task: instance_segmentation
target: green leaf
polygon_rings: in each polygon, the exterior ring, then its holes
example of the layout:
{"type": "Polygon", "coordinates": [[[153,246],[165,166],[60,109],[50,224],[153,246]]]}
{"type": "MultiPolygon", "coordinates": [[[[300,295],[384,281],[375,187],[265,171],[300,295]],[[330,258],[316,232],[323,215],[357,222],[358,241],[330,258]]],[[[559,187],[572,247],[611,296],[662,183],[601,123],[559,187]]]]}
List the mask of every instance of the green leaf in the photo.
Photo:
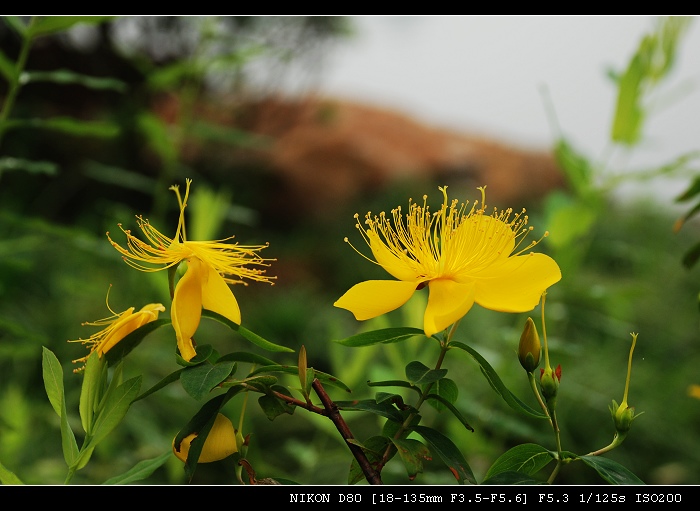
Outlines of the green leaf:
{"type": "Polygon", "coordinates": [[[67,69],[61,69],[52,71],[42,72],[35,71],[23,73],[22,78],[24,83],[47,82],[58,84],[74,84],[83,86],[90,89],[101,90],[112,90],[124,93],[127,89],[127,84],[119,80],[112,78],[100,78],[76,73],[67,69]]]}
{"type": "Polygon", "coordinates": [[[81,23],[94,24],[99,24],[113,20],[116,16],[38,16],[28,29],[28,36],[33,38],[65,31],[77,24],[81,23]]]}
{"type": "Polygon", "coordinates": [[[81,391],[79,405],[79,410],[82,426],[87,436],[92,434],[93,415],[95,407],[98,403],[99,396],[102,391],[105,373],[103,370],[105,366],[104,360],[99,357],[97,352],[93,351],[88,357],[83,374],[83,381],[81,387],[81,391]]]}
{"type": "Polygon", "coordinates": [[[535,479],[521,472],[511,471],[504,472],[500,472],[491,478],[487,479],[482,482],[482,485],[544,485],[548,484],[547,482],[535,479]]]}
{"type": "Polygon", "coordinates": [[[61,418],[61,412],[64,392],[63,377],[63,370],[61,365],[54,353],[44,346],[42,352],[42,369],[44,384],[48,399],[57,415],[61,418]]]}
{"type": "Polygon", "coordinates": [[[143,399],[148,396],[163,388],[171,383],[179,380],[181,374],[186,368],[182,368],[171,373],[162,379],[155,385],[145,392],[136,397],[132,403],[137,401],[143,399]]]}
{"type": "MultiPolygon", "coordinates": [[[[268,419],[271,421],[277,417],[284,414],[292,415],[295,410],[295,406],[273,395],[262,395],[258,400],[258,403],[268,419]]],[[[275,391],[291,397],[291,395],[286,388],[280,386],[272,387],[275,391]]]]}
{"type": "Polygon", "coordinates": [[[395,422],[403,422],[403,417],[399,411],[390,403],[384,402],[378,403],[374,400],[358,400],[356,401],[336,401],[336,404],[340,410],[347,411],[362,411],[371,413],[385,417],[395,422]]]}
{"type": "Polygon", "coordinates": [[[530,476],[536,474],[554,459],[553,453],[543,447],[536,444],[528,443],[520,445],[514,447],[504,453],[494,462],[485,475],[485,479],[488,480],[501,473],[514,471],[530,476]]]}
{"type": "Polygon", "coordinates": [[[470,426],[459,410],[454,407],[453,403],[444,398],[440,395],[431,393],[426,396],[428,399],[436,401],[443,407],[451,411],[452,413],[460,422],[465,428],[474,433],[474,428],[470,426]]]}
{"type": "Polygon", "coordinates": [[[163,318],[148,323],[138,328],[126,336],[106,353],[104,356],[107,361],[109,366],[113,366],[119,362],[137,346],[141,343],[146,336],[160,327],[171,323],[171,320],[163,318]]]}
{"type": "Polygon", "coordinates": [[[229,378],[220,385],[221,388],[227,388],[240,385],[245,385],[259,392],[266,393],[270,391],[271,386],[275,385],[278,381],[277,377],[270,375],[262,375],[239,379],[233,379],[229,378]]]}
{"type": "Polygon", "coordinates": [[[422,426],[413,426],[411,429],[423,437],[428,444],[431,452],[438,455],[447,466],[452,474],[460,484],[466,481],[476,485],[476,480],[470,467],[459,450],[450,439],[438,431],[428,427],[422,426]]]}
{"type": "Polygon", "coordinates": [[[414,336],[419,335],[425,336],[424,331],[420,329],[407,327],[401,327],[399,328],[388,328],[366,332],[354,335],[345,339],[333,341],[342,345],[350,347],[360,347],[369,346],[380,343],[392,343],[402,341],[414,336]]]}
{"type": "Polygon", "coordinates": [[[634,474],[626,468],[618,463],[608,458],[597,456],[579,456],[578,458],[586,464],[597,471],[601,478],[611,484],[618,485],[644,485],[645,483],[634,474]]]}
{"type": "Polygon", "coordinates": [[[491,386],[505,401],[512,409],[529,416],[546,420],[547,416],[544,412],[533,409],[524,403],[508,390],[495,371],[485,359],[480,354],[470,347],[460,342],[451,342],[449,346],[455,348],[462,349],[472,356],[479,364],[482,372],[491,386]]]}
{"type": "Polygon", "coordinates": [[[144,460],[138,463],[132,468],[126,472],[118,476],[113,477],[102,483],[105,485],[115,485],[128,484],[140,481],[148,477],[157,469],[173,456],[172,450],[168,450],[167,452],[156,458],[148,460],[144,460]]]}
{"type": "Polygon", "coordinates": [[[388,381],[372,382],[367,382],[368,387],[375,387],[396,386],[411,389],[415,391],[420,395],[422,394],[420,387],[415,386],[410,383],[406,381],[400,380],[386,380],[388,381]]]}
{"type": "Polygon", "coordinates": [[[399,455],[405,466],[409,480],[414,480],[417,474],[423,472],[423,460],[431,460],[430,450],[424,444],[417,440],[413,439],[390,439],[397,449],[399,455]]]}
{"type": "Polygon", "coordinates": [[[253,344],[268,351],[275,352],[294,352],[294,350],[285,346],[277,345],[263,338],[251,331],[231,321],[218,313],[204,309],[201,316],[210,318],[219,321],[238,333],[253,344]]]}
{"type": "Polygon", "coordinates": [[[64,458],[68,466],[71,467],[77,458],[79,453],[75,437],[68,420],[64,391],[62,366],[53,352],[47,348],[43,346],[42,355],[42,368],[44,384],[47,395],[52,406],[60,418],[61,441],[64,458]]]}
{"type": "MultiPolygon", "coordinates": [[[[298,375],[298,370],[297,366],[281,365],[267,365],[258,368],[250,372],[249,377],[261,373],[280,372],[287,374],[298,375]]],[[[350,388],[346,386],[343,382],[334,376],[328,374],[314,369],[316,378],[323,383],[342,389],[348,392],[352,392],[350,388]]]]}
{"type": "Polygon", "coordinates": [[[99,443],[122,421],[133,401],[138,394],[141,384],[142,377],[138,376],[128,380],[115,388],[112,392],[108,392],[106,400],[95,421],[92,438],[81,454],[82,459],[78,461],[84,465],[90,457],[91,451],[99,443]]]}
{"type": "Polygon", "coordinates": [[[225,361],[221,363],[218,362],[214,364],[205,363],[192,367],[188,367],[181,373],[180,378],[183,388],[188,394],[196,400],[200,400],[230,375],[237,363],[233,361],[225,361]]]}
{"type": "Polygon", "coordinates": [[[8,157],[0,158],[0,172],[12,170],[23,170],[28,172],[31,174],[37,174],[56,175],[59,168],[57,164],[53,162],[40,160],[29,160],[20,158],[8,157]]]}
{"type": "Polygon", "coordinates": [[[566,177],[577,197],[586,197],[593,184],[594,171],[590,162],[583,154],[579,152],[564,138],[560,138],[556,143],[554,149],[554,155],[559,167],[563,170],[566,177]]]}
{"type": "Polygon", "coordinates": [[[85,121],[69,117],[55,117],[43,119],[16,119],[6,122],[7,129],[29,128],[36,129],[42,129],[60,132],[71,135],[83,137],[110,138],[117,136],[120,131],[119,126],[113,123],[100,121],[85,121]]]}
{"type": "Polygon", "coordinates": [[[457,401],[458,395],[458,388],[453,380],[446,378],[440,378],[431,388],[432,392],[428,397],[428,401],[437,411],[443,411],[445,407],[444,401],[453,404],[457,401]],[[430,395],[434,396],[436,394],[441,399],[430,399],[430,395]]]}
{"type": "Polygon", "coordinates": [[[412,361],[405,367],[406,376],[409,381],[415,385],[425,384],[435,382],[443,377],[447,374],[447,370],[445,369],[434,370],[429,368],[420,362],[416,361],[412,361]]]}
{"type": "Polygon", "coordinates": [[[0,483],[3,485],[22,485],[24,484],[13,472],[8,469],[0,462],[0,483]]]}

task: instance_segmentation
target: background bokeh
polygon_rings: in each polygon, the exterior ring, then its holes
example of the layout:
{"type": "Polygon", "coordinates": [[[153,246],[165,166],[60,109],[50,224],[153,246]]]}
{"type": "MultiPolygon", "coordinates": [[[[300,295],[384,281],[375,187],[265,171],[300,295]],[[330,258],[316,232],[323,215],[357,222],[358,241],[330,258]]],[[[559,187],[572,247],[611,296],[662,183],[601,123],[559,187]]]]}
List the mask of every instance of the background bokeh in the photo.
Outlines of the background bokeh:
{"type": "MultiPolygon", "coordinates": [[[[436,347],[417,337],[401,343],[353,350],[331,342],[370,328],[419,325],[422,294],[398,311],[362,324],[331,304],[355,282],[384,275],[344,243],[345,236],[362,249],[352,215],[391,209],[428,193],[430,203],[439,200],[438,185],[449,184],[452,197],[473,201],[480,184],[494,191],[488,201],[499,208],[527,206],[536,238],[551,230],[537,249],[557,258],[564,277],[547,295],[547,329],[552,359],[563,368],[558,412],[565,449],[582,455],[608,444],[614,432],[608,406],[622,400],[631,332],[639,332],[628,402],[642,413],[624,444],[608,455],[651,484],[698,484],[700,471],[700,401],[689,395],[690,385],[700,384],[698,340],[698,269],[681,261],[699,237],[693,218],[676,232],[673,225],[691,206],[673,199],[697,174],[697,92],[686,84],[697,75],[697,26],[691,22],[677,52],[678,60],[655,105],[667,103],[677,121],[651,116],[641,144],[608,158],[605,145],[616,92],[606,65],[621,73],[645,32],[654,28],[654,18],[562,18],[126,17],[82,24],[35,40],[24,68],[33,72],[62,70],[102,78],[101,85],[37,80],[23,85],[6,120],[16,121],[0,141],[0,462],[29,484],[56,484],[65,477],[58,420],[46,397],[41,372],[41,346],[49,347],[63,363],[71,419],[80,431],[77,407],[81,376],[70,372],[85,349],[67,341],[93,333],[80,323],[106,317],[105,294],[114,310],[169,300],[165,273],[142,274],[127,267],[106,240],[105,231],[119,237],[118,223],[136,230],[134,215],[141,214],[167,234],[175,231],[178,204],[168,186],[194,179],[188,222],[189,238],[212,239],[234,235],[243,244],[270,243],[263,255],[276,259],[269,271],[276,283],[235,287],[246,328],[297,351],[304,344],[312,367],[340,377],[359,399],[374,394],[365,382],[401,377],[409,360],[432,364],[436,347]],[[591,162],[590,183],[583,193],[560,166],[562,131],[591,162]],[[579,61],[580,89],[562,91],[573,72],[563,65],[579,61]],[[551,113],[534,84],[547,85],[559,126],[551,126],[551,113]],[[542,56],[552,48],[557,45],[562,64],[542,68],[542,56]],[[76,124],[50,128],[35,119],[76,118],[76,124]],[[668,171],[648,172],[683,155],[691,156],[668,171]],[[431,110],[429,96],[440,96],[449,103],[431,110]],[[573,34],[588,34],[574,46],[561,43],[573,34]],[[462,86],[462,97],[453,96],[449,82],[462,86]],[[593,50],[609,57],[591,64],[593,50]],[[523,118],[532,120],[532,132],[523,129],[523,118]],[[379,94],[372,96],[367,81],[376,84],[379,94]],[[481,36],[461,41],[459,33],[481,36]]],[[[232,400],[224,410],[235,423],[245,405],[244,434],[252,434],[249,455],[259,476],[289,479],[308,484],[345,484],[351,457],[331,423],[300,411],[268,421],[252,397],[232,400]]],[[[494,393],[470,357],[454,354],[445,365],[461,391],[456,405],[476,430],[468,433],[444,415],[428,409],[425,421],[444,429],[464,453],[478,480],[501,453],[518,443],[533,442],[553,448],[551,432],[541,424],[517,415],[494,393]]],[[[176,384],[136,404],[73,482],[96,485],[141,461],[169,451],[173,437],[200,407],[176,384]]],[[[483,354],[513,391],[524,400],[530,397],[515,351],[527,314],[499,314],[476,306],[461,323],[457,337],[483,354]]],[[[126,375],[143,374],[146,389],[177,368],[172,333],[160,328],[127,358],[126,375]]],[[[218,323],[203,322],[200,333],[223,351],[252,347],[218,323]]],[[[198,467],[195,484],[233,483],[233,467],[221,462],[198,467]]],[[[17,60],[21,42],[11,22],[0,23],[0,49],[9,62],[17,60]]],[[[181,462],[174,458],[143,483],[184,484],[181,462]]],[[[378,419],[348,413],[347,419],[358,439],[374,435],[382,425],[378,419]]],[[[558,482],[572,484],[599,483],[596,473],[574,464],[563,469],[558,482]]],[[[434,459],[414,484],[451,484],[455,479],[434,459]]],[[[392,463],[382,473],[386,483],[409,483],[399,463],[392,463]]],[[[8,81],[0,79],[0,99],[7,105],[8,81]]],[[[334,399],[348,399],[340,390],[329,389],[334,399]]],[[[297,364],[294,353],[283,362],[297,364]]]]}

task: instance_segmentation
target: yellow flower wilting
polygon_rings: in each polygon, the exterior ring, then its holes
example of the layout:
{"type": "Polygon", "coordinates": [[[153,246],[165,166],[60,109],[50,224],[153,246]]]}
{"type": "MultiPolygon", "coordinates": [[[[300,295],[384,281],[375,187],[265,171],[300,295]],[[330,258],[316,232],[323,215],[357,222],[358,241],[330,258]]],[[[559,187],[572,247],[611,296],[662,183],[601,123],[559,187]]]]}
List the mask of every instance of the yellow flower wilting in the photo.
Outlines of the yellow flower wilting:
{"type": "Polygon", "coordinates": [[[108,300],[109,292],[107,298],[107,306],[112,316],[92,322],[85,322],[82,326],[105,326],[102,330],[92,335],[87,339],[80,339],[67,342],[79,342],[87,346],[90,350],[86,356],[72,361],[75,363],[85,363],[88,357],[93,351],[97,351],[100,358],[127,336],[142,326],[158,319],[159,312],[165,312],[165,307],[159,303],[152,303],[141,308],[138,312],[134,312],[135,308],[131,307],[120,313],[114,312],[109,305],[108,300]]]}
{"type": "Polygon", "coordinates": [[[486,214],[485,187],[480,188],[482,196],[481,205],[476,200],[469,209],[468,203],[448,202],[447,187],[440,187],[444,200],[439,212],[430,213],[425,195],[423,207],[409,200],[408,214],[403,219],[401,207],[392,210],[391,221],[383,212],[378,216],[365,215],[365,228],[358,222],[357,226],[371,250],[376,263],[398,280],[369,280],[355,285],[333,304],[351,311],[358,320],[370,319],[399,308],[409,300],[416,290],[429,286],[429,299],[424,315],[424,331],[428,337],[440,332],[463,317],[475,303],[491,310],[507,312],[524,312],[534,309],[544,291],[562,278],[557,262],[545,254],[525,253],[540,241],[533,241],[523,248],[519,248],[532,227],[526,227],[528,219],[524,211],[514,215],[511,209],[486,214]]]}
{"type": "MultiPolygon", "coordinates": [[[[232,422],[225,416],[219,413],[206,439],[197,463],[207,463],[221,460],[238,451],[236,435],[232,422]]],[[[193,433],[183,439],[178,450],[175,446],[173,439],[173,452],[177,458],[186,463],[191,443],[195,439],[197,435],[193,433]]]]}
{"type": "Polygon", "coordinates": [[[187,270],[175,287],[171,312],[171,316],[181,356],[187,361],[197,355],[192,338],[199,325],[202,308],[218,313],[237,324],[241,323],[240,307],[228,284],[247,284],[245,279],[271,283],[274,278],[264,275],[265,270],[258,267],[268,267],[271,259],[264,259],[257,253],[268,245],[245,246],[235,243],[228,243],[233,237],[212,241],[187,241],[184,213],[189,195],[191,180],[187,179],[184,199],[180,194],[178,186],[171,186],[177,197],[180,209],[179,221],[175,235],[172,239],[164,235],[151,225],[147,219],[137,216],[137,222],[145,237],[145,243],[119,224],[127,239],[126,247],[120,246],[107,235],[111,243],[122,255],[127,264],[141,271],[150,272],[163,270],[186,262],[187,270]]]}

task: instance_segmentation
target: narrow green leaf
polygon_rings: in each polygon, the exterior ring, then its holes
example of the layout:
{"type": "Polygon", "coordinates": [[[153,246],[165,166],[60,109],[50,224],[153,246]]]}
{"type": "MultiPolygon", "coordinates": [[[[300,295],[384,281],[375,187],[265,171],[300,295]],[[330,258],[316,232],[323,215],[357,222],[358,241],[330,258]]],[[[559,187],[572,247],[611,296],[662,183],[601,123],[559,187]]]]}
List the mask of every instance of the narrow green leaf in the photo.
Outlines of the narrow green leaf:
{"type": "Polygon", "coordinates": [[[128,484],[140,481],[148,477],[157,469],[173,456],[172,450],[168,450],[167,452],[155,458],[148,460],[144,460],[136,464],[133,468],[122,474],[109,479],[102,484],[106,485],[115,485],[128,484]]]}
{"type": "Polygon", "coordinates": [[[507,388],[503,383],[495,371],[485,359],[480,354],[470,347],[460,342],[451,342],[449,346],[455,348],[462,349],[472,356],[479,365],[484,375],[491,386],[505,401],[512,409],[529,416],[546,420],[547,416],[544,412],[533,409],[524,403],[511,392],[507,388]]]}
{"type": "Polygon", "coordinates": [[[696,176],[691,183],[688,188],[683,191],[680,195],[675,198],[676,202],[683,202],[691,199],[700,193],[700,176],[696,176]]]}
{"type": "Polygon", "coordinates": [[[233,322],[221,315],[205,309],[202,312],[202,316],[216,320],[226,325],[233,330],[236,331],[246,339],[257,346],[268,351],[275,352],[294,352],[293,349],[270,342],[251,331],[233,322]]]}
{"type": "Polygon", "coordinates": [[[423,472],[423,461],[426,460],[430,461],[432,458],[429,450],[424,444],[417,440],[413,439],[398,439],[392,438],[391,441],[397,449],[397,452],[403,462],[406,469],[409,480],[414,480],[417,474],[423,472]]]}
{"type": "Polygon", "coordinates": [[[215,364],[205,363],[192,367],[188,367],[181,373],[180,378],[183,388],[190,396],[197,400],[201,399],[207,395],[218,385],[230,375],[236,365],[235,361],[223,361],[225,362],[215,364]]]}
{"type": "Polygon", "coordinates": [[[369,346],[380,343],[392,343],[401,341],[417,335],[425,336],[424,330],[415,328],[402,327],[398,328],[389,328],[360,333],[344,339],[333,341],[342,345],[350,347],[360,347],[369,346]]]}
{"type": "Polygon", "coordinates": [[[90,89],[99,90],[113,90],[119,92],[124,92],[128,89],[126,83],[114,78],[103,78],[90,76],[77,73],[67,69],[42,72],[35,71],[23,73],[23,83],[48,82],[58,84],[74,84],[83,86],[90,89]]]}
{"type": "MultiPolygon", "coordinates": [[[[249,377],[261,373],[280,372],[287,374],[298,375],[298,370],[297,366],[281,365],[265,365],[267,366],[262,366],[250,372],[249,377]]],[[[315,377],[322,383],[331,385],[335,387],[340,388],[348,392],[352,390],[340,380],[334,376],[328,374],[314,369],[315,373],[315,377]]]]}
{"type": "Polygon", "coordinates": [[[553,453],[543,447],[536,444],[528,443],[516,446],[502,454],[492,465],[488,470],[485,476],[486,480],[490,479],[499,473],[513,471],[525,474],[531,476],[537,473],[541,470],[554,459],[553,453]]]}
{"type": "Polygon", "coordinates": [[[429,399],[438,401],[442,406],[452,412],[452,413],[460,422],[465,428],[474,433],[474,428],[470,426],[459,410],[454,407],[453,403],[449,401],[440,395],[431,393],[426,396],[429,399]]]}
{"type": "Polygon", "coordinates": [[[646,484],[633,473],[623,466],[611,459],[599,456],[580,456],[577,458],[598,472],[601,478],[611,484],[618,485],[642,485],[646,484]]]}
{"type": "Polygon", "coordinates": [[[406,388],[411,389],[415,391],[420,395],[422,394],[420,387],[415,386],[410,383],[406,381],[400,380],[386,380],[388,381],[374,382],[367,382],[368,387],[377,387],[394,386],[406,388]]]}
{"type": "Polygon", "coordinates": [[[60,425],[62,449],[64,459],[69,467],[73,466],[79,456],[79,451],[74,433],[72,430],[68,421],[68,417],[64,395],[62,396],[61,403],[60,425]]]}
{"type": "Polygon", "coordinates": [[[476,485],[476,480],[470,467],[459,450],[450,439],[438,431],[428,427],[422,426],[413,426],[411,429],[423,437],[428,444],[431,452],[438,455],[447,466],[452,474],[460,484],[466,481],[476,485]]]}
{"type": "Polygon", "coordinates": [[[152,394],[170,384],[174,382],[179,380],[181,374],[186,368],[182,368],[171,373],[162,379],[155,385],[143,393],[139,395],[134,399],[132,403],[142,399],[152,394]]]}
{"type": "Polygon", "coordinates": [[[386,402],[378,403],[374,400],[358,400],[356,401],[336,401],[336,404],[340,410],[349,411],[362,411],[371,413],[385,417],[395,422],[403,422],[403,417],[399,411],[391,404],[386,402]]]}
{"type": "Polygon", "coordinates": [[[98,397],[103,386],[102,378],[105,361],[99,357],[97,352],[93,351],[88,357],[83,374],[83,381],[81,387],[81,391],[79,405],[79,411],[83,429],[87,435],[92,435],[92,428],[94,409],[98,402],[98,397]]]}
{"type": "Polygon", "coordinates": [[[61,411],[62,407],[64,390],[63,379],[63,370],[61,365],[54,353],[44,346],[42,352],[42,368],[44,384],[48,399],[57,415],[61,418],[61,411]]]}
{"type": "Polygon", "coordinates": [[[407,379],[415,385],[421,385],[435,382],[442,378],[447,374],[447,370],[445,369],[434,370],[429,368],[420,362],[416,361],[412,361],[406,366],[405,371],[407,379]]]}
{"type": "Polygon", "coordinates": [[[8,469],[0,462],[0,483],[3,485],[22,485],[24,484],[13,472],[8,469]]]}

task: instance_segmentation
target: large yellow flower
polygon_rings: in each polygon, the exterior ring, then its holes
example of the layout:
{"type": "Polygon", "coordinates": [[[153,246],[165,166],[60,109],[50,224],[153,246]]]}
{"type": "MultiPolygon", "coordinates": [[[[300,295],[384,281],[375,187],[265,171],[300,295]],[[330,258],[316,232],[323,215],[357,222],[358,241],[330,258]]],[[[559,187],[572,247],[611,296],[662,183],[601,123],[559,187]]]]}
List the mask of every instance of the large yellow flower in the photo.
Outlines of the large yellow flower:
{"type": "Polygon", "coordinates": [[[79,342],[87,346],[90,350],[89,354],[84,357],[74,360],[73,363],[85,363],[88,357],[93,351],[97,351],[100,358],[127,336],[142,326],[158,319],[159,312],[165,311],[165,307],[159,303],[152,303],[145,306],[137,312],[134,312],[135,308],[131,307],[120,313],[115,312],[110,308],[107,300],[107,307],[113,315],[109,317],[92,322],[86,322],[82,325],[97,326],[105,326],[102,330],[92,335],[87,339],[79,339],[71,342],[79,342]]]}
{"type": "Polygon", "coordinates": [[[171,316],[181,356],[187,361],[197,355],[192,338],[200,322],[202,308],[218,313],[237,324],[242,323],[239,305],[228,284],[247,284],[244,279],[271,283],[274,277],[264,276],[265,270],[249,266],[268,267],[270,259],[264,259],[257,253],[268,245],[244,246],[237,243],[225,243],[234,237],[213,241],[189,241],[186,237],[184,214],[188,199],[191,182],[188,178],[184,199],[180,194],[178,186],[171,186],[178,199],[180,210],[179,222],[175,235],[172,239],[162,234],[141,216],[137,216],[137,222],[147,241],[140,240],[119,224],[127,239],[126,249],[116,243],[107,235],[112,245],[120,252],[127,263],[140,271],[159,271],[186,262],[187,270],[174,289],[171,316]]]}
{"type": "Polygon", "coordinates": [[[535,241],[518,250],[531,227],[526,227],[528,219],[524,211],[514,215],[511,209],[485,214],[485,188],[480,188],[482,195],[481,206],[476,200],[470,209],[454,200],[448,204],[447,187],[440,187],[445,200],[437,213],[430,213],[425,197],[422,207],[411,201],[404,221],[400,207],[391,211],[393,224],[383,212],[373,218],[369,212],[365,219],[366,228],[357,223],[357,227],[372,251],[374,261],[398,280],[369,280],[355,285],[333,304],[351,311],[358,320],[370,319],[398,308],[407,302],[418,288],[429,286],[429,297],[424,316],[424,331],[428,337],[440,332],[463,317],[475,303],[494,311],[521,312],[532,310],[538,303],[543,292],[562,277],[556,262],[547,255],[536,253],[523,254],[539,242],[535,241]]]}

